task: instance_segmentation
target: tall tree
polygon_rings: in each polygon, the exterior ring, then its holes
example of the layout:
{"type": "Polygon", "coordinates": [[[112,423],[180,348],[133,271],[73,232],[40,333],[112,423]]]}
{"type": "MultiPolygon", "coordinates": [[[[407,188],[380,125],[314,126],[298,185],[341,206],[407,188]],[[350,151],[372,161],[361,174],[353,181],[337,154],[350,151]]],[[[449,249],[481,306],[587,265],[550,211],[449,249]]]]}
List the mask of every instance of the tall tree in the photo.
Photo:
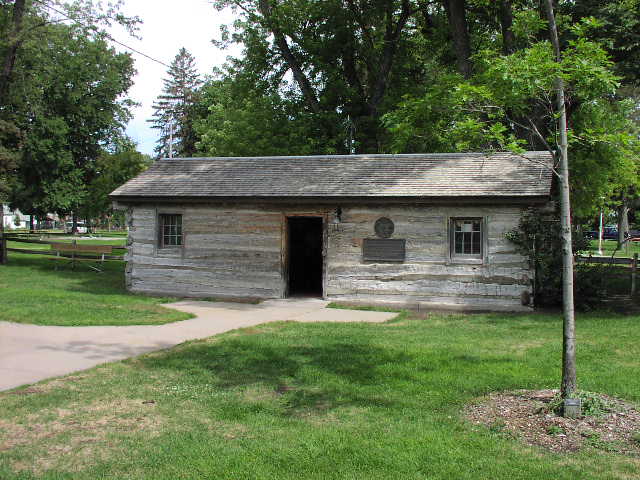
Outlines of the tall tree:
{"type": "MultiPolygon", "coordinates": [[[[209,82],[203,89],[200,110],[204,112],[202,117],[196,124],[196,130],[200,139],[197,145],[200,154],[215,156],[235,156],[332,154],[341,151],[339,143],[345,143],[345,135],[327,138],[325,129],[318,125],[317,115],[305,110],[302,99],[283,96],[279,92],[257,87],[254,83],[244,78],[242,74],[234,76],[225,76],[209,82]]],[[[340,122],[340,118],[334,114],[326,122],[333,120],[337,126],[340,122]]]]}
{"type": "Polygon", "coordinates": [[[449,22],[451,36],[456,56],[456,63],[458,71],[466,78],[470,77],[472,72],[471,49],[470,38],[466,16],[466,0],[444,0],[444,4],[449,22]]]}
{"type": "Polygon", "coordinates": [[[640,5],[638,0],[558,0],[559,40],[565,59],[560,67],[554,63],[545,11],[546,0],[406,0],[382,0],[374,3],[360,0],[216,0],[217,8],[232,7],[241,15],[233,30],[224,30],[222,42],[237,42],[244,48],[242,57],[231,60],[219,79],[214,80],[202,106],[205,118],[197,123],[202,152],[256,152],[264,151],[326,153],[373,152],[464,151],[516,147],[539,150],[555,142],[556,130],[553,79],[557,73],[567,80],[566,105],[570,128],[572,214],[579,219],[590,218],[600,197],[619,198],[623,191],[637,192],[637,129],[630,128],[628,93],[615,87],[620,83],[630,91],[640,76],[635,59],[640,5]],[[313,139],[302,146],[291,133],[313,139]],[[625,58],[626,45],[631,58],[625,58]]]}
{"type": "Polygon", "coordinates": [[[48,26],[46,30],[47,43],[31,42],[26,46],[17,66],[20,76],[28,71],[31,81],[27,84],[16,85],[16,93],[21,90],[30,101],[22,106],[26,121],[20,125],[25,137],[20,163],[10,203],[26,212],[40,215],[52,210],[60,213],[77,212],[83,204],[87,189],[95,175],[95,163],[104,146],[119,136],[124,124],[129,118],[130,101],[122,97],[131,85],[134,71],[132,58],[127,54],[119,54],[99,37],[87,37],[82,29],[61,24],[48,26]]]}
{"type": "MultiPolygon", "coordinates": [[[[553,78],[558,74],[567,81],[567,113],[571,128],[568,140],[572,154],[570,167],[571,172],[572,214],[579,219],[591,217],[600,197],[619,198],[622,191],[638,191],[638,128],[633,124],[632,115],[635,102],[619,97],[619,78],[613,72],[615,65],[610,60],[604,45],[591,39],[592,30],[599,27],[597,21],[588,18],[565,26],[561,40],[564,58],[562,64],[555,63],[550,41],[540,38],[543,31],[548,36],[547,21],[541,21],[537,5],[528,9],[521,7],[515,14],[511,29],[514,34],[513,53],[505,55],[503,42],[499,35],[491,34],[484,40],[484,49],[474,54],[475,72],[466,82],[449,73],[437,72],[430,75],[431,83],[422,87],[421,95],[407,95],[384,119],[392,140],[392,150],[400,152],[488,150],[518,146],[527,149],[546,149],[555,142],[556,132],[553,78]]],[[[495,34],[503,27],[496,25],[495,34]]]]}
{"type": "Polygon", "coordinates": [[[181,48],[168,69],[167,76],[163,81],[163,91],[152,107],[154,111],[151,120],[152,128],[160,130],[160,134],[155,151],[158,157],[193,156],[196,149],[196,136],[194,128],[195,112],[198,95],[198,90],[202,83],[196,68],[195,59],[185,48],[181,48]]]}
{"type": "Polygon", "coordinates": [[[559,15],[567,15],[573,23],[577,23],[583,18],[592,17],[598,21],[590,28],[590,38],[599,41],[606,48],[614,63],[614,70],[621,78],[622,84],[640,86],[640,0],[574,0],[557,2],[557,8],[559,15]]]}
{"type": "Polygon", "coordinates": [[[113,151],[102,151],[97,160],[95,167],[95,176],[89,187],[85,201],[80,211],[81,216],[86,219],[96,220],[102,223],[111,223],[115,213],[108,195],[119,186],[123,184],[143,171],[151,164],[151,158],[137,151],[134,143],[129,138],[124,138],[117,142],[113,151]]]}
{"type": "MultiPolygon", "coordinates": [[[[352,122],[357,152],[377,152],[383,149],[383,132],[378,121],[404,85],[412,82],[400,71],[405,71],[405,62],[411,54],[408,41],[411,35],[410,23],[419,6],[414,0],[385,0],[373,3],[362,0],[323,0],[319,2],[288,0],[218,0],[215,5],[219,8],[233,7],[242,15],[242,20],[236,24],[240,29],[231,37],[244,45],[245,57],[234,64],[235,68],[252,72],[256,77],[256,83],[270,82],[274,89],[303,99],[304,108],[314,116],[325,137],[340,135],[343,129],[340,122],[333,121],[333,116],[338,112],[342,120],[352,122]]],[[[343,145],[343,152],[349,151],[351,146],[343,145]]]]}
{"type": "Polygon", "coordinates": [[[15,64],[18,49],[23,40],[21,35],[23,30],[23,20],[26,8],[26,0],[15,0],[12,10],[11,17],[11,25],[10,32],[7,38],[2,66],[2,70],[0,73],[0,106],[6,103],[11,78],[15,64]]]}
{"type": "Polygon", "coordinates": [[[41,78],[37,73],[43,64],[47,64],[47,54],[41,55],[43,48],[57,42],[50,39],[50,34],[57,31],[53,26],[62,22],[72,22],[74,31],[81,31],[85,37],[96,39],[104,35],[100,27],[118,23],[133,35],[140,19],[126,17],[119,12],[122,1],[111,2],[104,8],[91,0],[76,0],[69,2],[60,2],[56,0],[5,0],[0,3],[0,85],[0,209],[10,186],[19,184],[16,178],[20,159],[29,155],[25,150],[31,129],[39,130],[35,125],[34,112],[38,111],[44,99],[41,78]]]}

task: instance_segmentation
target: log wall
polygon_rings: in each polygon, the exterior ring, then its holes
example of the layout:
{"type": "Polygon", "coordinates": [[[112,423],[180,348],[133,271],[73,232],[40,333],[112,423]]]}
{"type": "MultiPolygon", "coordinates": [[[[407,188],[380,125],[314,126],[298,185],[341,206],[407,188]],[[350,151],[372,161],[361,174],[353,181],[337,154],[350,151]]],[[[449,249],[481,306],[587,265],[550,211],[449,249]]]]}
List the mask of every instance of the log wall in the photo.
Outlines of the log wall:
{"type": "Polygon", "coordinates": [[[517,226],[522,211],[521,207],[498,206],[488,207],[402,206],[342,207],[341,223],[333,224],[335,207],[316,207],[207,205],[172,205],[171,207],[136,206],[129,209],[130,245],[127,257],[127,284],[132,291],[175,296],[282,298],[286,293],[286,217],[290,215],[319,215],[325,218],[325,242],[324,295],[327,299],[366,304],[375,303],[430,308],[435,306],[460,309],[523,310],[521,300],[530,290],[531,273],[526,260],[505,237],[505,233],[517,226]],[[450,217],[482,217],[486,221],[484,260],[460,262],[451,259],[449,253],[448,224],[450,217]],[[394,238],[406,239],[406,261],[402,263],[371,263],[362,261],[362,242],[364,238],[375,238],[374,222],[382,216],[390,218],[395,224],[394,238]],[[183,247],[162,249],[157,246],[157,219],[159,213],[182,213],[183,247]]]}
{"type": "Polygon", "coordinates": [[[329,227],[328,263],[326,296],[330,299],[363,304],[377,302],[393,305],[430,308],[441,307],[465,310],[481,309],[496,310],[526,310],[531,307],[522,307],[522,297],[531,294],[531,274],[526,258],[517,253],[513,244],[506,239],[505,233],[517,227],[522,211],[522,207],[481,207],[410,206],[385,208],[349,208],[343,210],[342,221],[338,227],[329,227]],[[456,217],[480,217],[485,220],[484,260],[458,260],[450,258],[449,235],[449,219],[456,217]],[[392,238],[406,239],[406,260],[403,264],[367,263],[362,261],[362,238],[375,238],[373,227],[376,220],[383,216],[394,221],[395,229],[392,238]]]}
{"type": "Polygon", "coordinates": [[[202,297],[222,297],[280,298],[283,294],[282,265],[282,230],[283,218],[280,212],[248,208],[238,209],[221,206],[186,206],[176,205],[171,207],[134,207],[131,211],[127,275],[129,288],[135,292],[179,296],[202,297]],[[160,213],[182,213],[183,247],[158,248],[157,219],[160,213]]]}

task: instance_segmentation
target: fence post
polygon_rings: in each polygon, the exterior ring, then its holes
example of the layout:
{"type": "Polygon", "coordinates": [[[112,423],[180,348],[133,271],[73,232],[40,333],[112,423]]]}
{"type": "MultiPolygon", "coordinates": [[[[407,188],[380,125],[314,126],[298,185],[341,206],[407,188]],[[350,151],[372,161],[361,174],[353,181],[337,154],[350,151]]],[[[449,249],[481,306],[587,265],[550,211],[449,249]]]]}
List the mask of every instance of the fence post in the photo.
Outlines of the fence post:
{"type": "Polygon", "coordinates": [[[632,271],[631,274],[631,295],[634,295],[636,292],[636,278],[637,274],[638,258],[638,253],[634,253],[634,254],[631,266],[632,271]]]}
{"type": "Polygon", "coordinates": [[[7,254],[7,240],[6,240],[4,232],[0,232],[0,264],[2,265],[7,264],[8,259],[7,254]]]}

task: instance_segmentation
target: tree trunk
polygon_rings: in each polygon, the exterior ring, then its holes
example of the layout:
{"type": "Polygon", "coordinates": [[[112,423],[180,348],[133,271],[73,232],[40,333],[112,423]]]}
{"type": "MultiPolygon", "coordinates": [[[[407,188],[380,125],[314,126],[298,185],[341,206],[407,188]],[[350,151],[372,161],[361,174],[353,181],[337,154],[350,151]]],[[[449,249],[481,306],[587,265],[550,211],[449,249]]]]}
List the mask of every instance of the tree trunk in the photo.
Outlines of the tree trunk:
{"type": "Polygon", "coordinates": [[[469,78],[472,72],[472,64],[470,59],[471,53],[470,39],[466,17],[466,0],[444,0],[444,5],[447,15],[456,58],[457,69],[465,78],[469,78]]]}
{"type": "Polygon", "coordinates": [[[74,211],[72,214],[72,231],[71,233],[75,235],[76,234],[78,233],[77,219],[77,215],[74,211]]]}
{"type": "Polygon", "coordinates": [[[259,0],[258,5],[259,10],[264,20],[264,26],[270,30],[273,35],[275,43],[282,57],[290,69],[295,80],[302,93],[305,100],[313,113],[320,113],[321,109],[313,87],[304,72],[300,61],[296,57],[289,46],[285,35],[277,25],[277,20],[274,20],[272,13],[273,7],[269,0],[259,0]]]}
{"type": "MultiPolygon", "coordinates": [[[[574,398],[577,387],[575,353],[575,329],[573,273],[573,259],[571,229],[571,217],[568,160],[567,123],[563,80],[559,76],[555,81],[557,100],[557,109],[559,113],[560,149],[560,190],[563,266],[563,362],[561,392],[563,398],[574,398]]],[[[546,8],[552,42],[557,62],[561,61],[560,46],[553,8],[552,0],[547,0],[546,8]]]]}
{"type": "Polygon", "coordinates": [[[5,230],[4,227],[4,203],[0,202],[0,261],[0,265],[7,264],[6,247],[6,241],[4,237],[5,230]]]}
{"type": "Polygon", "coordinates": [[[629,231],[629,208],[627,196],[623,194],[622,197],[622,204],[618,208],[618,248],[622,248],[627,234],[629,231]]]}
{"type": "Polygon", "coordinates": [[[364,115],[354,119],[355,129],[356,151],[355,153],[362,154],[372,154],[379,153],[379,117],[372,115],[364,115]]]}
{"type": "Polygon", "coordinates": [[[3,61],[2,71],[0,73],[0,105],[5,106],[8,99],[9,88],[14,67],[17,55],[17,51],[21,42],[20,37],[22,29],[22,22],[24,15],[26,4],[26,0],[16,0],[13,7],[12,22],[13,28],[9,38],[8,46],[3,61]]]}
{"type": "Polygon", "coordinates": [[[499,7],[499,15],[503,44],[503,54],[508,55],[514,52],[514,46],[515,38],[512,30],[513,18],[512,4],[511,0],[501,0],[499,7]]]}

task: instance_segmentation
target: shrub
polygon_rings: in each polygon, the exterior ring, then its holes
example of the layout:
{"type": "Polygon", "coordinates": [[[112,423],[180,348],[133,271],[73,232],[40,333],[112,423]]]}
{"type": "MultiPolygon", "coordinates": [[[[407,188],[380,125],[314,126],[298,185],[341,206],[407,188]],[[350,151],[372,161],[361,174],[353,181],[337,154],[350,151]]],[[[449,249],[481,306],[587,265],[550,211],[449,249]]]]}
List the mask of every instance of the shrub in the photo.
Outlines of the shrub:
{"type": "MultiPolygon", "coordinates": [[[[536,306],[554,306],[562,304],[562,249],[560,221],[556,212],[550,212],[537,209],[529,209],[523,214],[517,228],[507,233],[507,238],[515,244],[519,252],[528,258],[531,267],[535,273],[535,278],[532,284],[536,306]]],[[[602,271],[604,267],[579,264],[574,271],[574,287],[575,307],[581,309],[587,309],[597,304],[604,297],[604,282],[606,278],[602,271]]],[[[589,240],[583,233],[573,230],[572,235],[572,245],[574,254],[588,250],[589,246],[589,240]]]]}

